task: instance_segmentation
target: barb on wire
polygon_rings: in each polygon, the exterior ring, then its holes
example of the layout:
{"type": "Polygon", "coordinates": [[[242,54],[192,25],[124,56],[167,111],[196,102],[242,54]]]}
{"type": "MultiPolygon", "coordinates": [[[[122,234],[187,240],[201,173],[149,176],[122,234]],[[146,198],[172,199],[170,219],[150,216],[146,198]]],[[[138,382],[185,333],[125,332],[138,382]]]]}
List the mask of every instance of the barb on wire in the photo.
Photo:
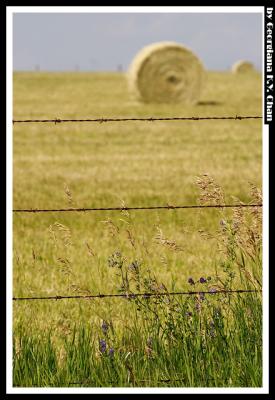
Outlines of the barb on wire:
{"type": "Polygon", "coordinates": [[[50,119],[27,119],[21,120],[17,119],[13,119],[13,124],[18,123],[51,123],[58,124],[56,123],[77,122],[96,122],[100,123],[109,122],[115,122],[138,121],[146,121],[150,122],[159,121],[188,121],[211,120],[233,120],[256,119],[262,119],[262,116],[241,116],[235,115],[237,116],[212,116],[198,117],[194,116],[190,117],[139,117],[112,118],[97,118],[75,119],[62,119],[58,118],[50,119]]]}
{"type": "Polygon", "coordinates": [[[253,289],[249,290],[242,289],[232,290],[219,290],[214,289],[207,291],[191,291],[169,292],[154,292],[136,293],[116,294],[118,293],[112,294],[105,294],[83,295],[74,295],[62,296],[62,295],[34,297],[13,297],[13,301],[32,300],[50,300],[73,299],[82,299],[105,298],[115,298],[113,297],[122,298],[133,299],[137,297],[149,298],[152,297],[174,296],[181,295],[195,295],[208,294],[212,295],[224,293],[227,294],[240,293],[244,293],[261,292],[262,290],[253,289]]]}
{"type": "Polygon", "coordinates": [[[27,209],[13,209],[13,212],[18,213],[31,213],[54,212],[75,212],[98,211],[115,211],[138,210],[152,210],[165,209],[169,210],[180,209],[192,209],[215,208],[233,208],[262,207],[262,204],[227,204],[225,205],[184,205],[176,206],[170,205],[158,206],[122,207],[109,207],[103,208],[105,207],[95,208],[63,208],[59,209],[55,208],[51,209],[37,209],[33,208],[27,209]]]}

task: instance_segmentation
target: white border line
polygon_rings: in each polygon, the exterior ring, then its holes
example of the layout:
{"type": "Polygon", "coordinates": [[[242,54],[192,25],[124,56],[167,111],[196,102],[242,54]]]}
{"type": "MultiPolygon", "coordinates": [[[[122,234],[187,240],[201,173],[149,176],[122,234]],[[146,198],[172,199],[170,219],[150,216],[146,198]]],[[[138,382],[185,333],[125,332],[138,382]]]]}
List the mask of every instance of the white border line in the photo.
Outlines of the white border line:
{"type": "MultiPolygon", "coordinates": [[[[263,359],[263,387],[259,388],[140,388],[38,388],[12,388],[12,275],[12,158],[12,112],[12,23],[13,13],[41,13],[45,12],[60,13],[85,13],[89,12],[96,13],[151,13],[155,12],[176,13],[182,12],[189,13],[262,13],[263,19],[263,40],[264,38],[264,7],[152,7],[113,7],[25,7],[6,7],[7,21],[7,126],[7,247],[7,348],[6,352],[7,358],[7,393],[27,393],[34,394],[49,393],[47,394],[60,393],[110,393],[117,394],[146,393],[195,393],[247,393],[256,394],[263,393],[267,394],[269,389],[268,372],[268,328],[269,324],[268,317],[268,276],[267,271],[263,270],[263,340],[264,344],[263,359]]],[[[262,161],[263,171],[263,190],[264,202],[263,235],[264,240],[263,251],[263,268],[268,268],[268,156],[268,126],[263,126],[263,157],[262,161]]],[[[262,72],[264,75],[264,66],[262,72]]]]}
{"type": "Polygon", "coordinates": [[[10,12],[27,13],[42,13],[46,12],[55,13],[127,13],[179,13],[188,13],[262,13],[264,7],[260,6],[247,7],[243,6],[238,7],[234,6],[207,6],[203,7],[193,6],[176,6],[172,7],[168,6],[107,6],[85,6],[81,7],[65,6],[25,6],[8,6],[7,8],[10,12]]]}
{"type": "Polygon", "coordinates": [[[67,388],[14,388],[7,393],[26,394],[24,393],[35,394],[33,393],[42,394],[62,394],[66,393],[71,394],[83,394],[92,393],[101,394],[105,393],[112,394],[170,394],[206,394],[210,393],[217,394],[259,394],[268,393],[262,389],[264,388],[195,388],[151,388],[153,387],[145,388],[126,388],[124,387],[120,388],[67,388]]]}
{"type": "Polygon", "coordinates": [[[13,257],[12,252],[12,229],[13,225],[12,204],[13,179],[12,162],[13,158],[12,133],[13,104],[12,97],[13,90],[12,81],[13,70],[12,59],[12,45],[13,41],[12,36],[12,14],[6,10],[7,23],[6,50],[6,102],[7,106],[6,111],[6,172],[6,226],[7,231],[6,238],[7,236],[6,245],[7,263],[6,270],[6,313],[7,335],[6,355],[7,359],[6,383],[7,389],[12,386],[12,314],[13,310],[12,305],[12,291],[13,293],[12,284],[13,280],[12,273],[12,261],[13,257]]]}
{"type": "Polygon", "coordinates": [[[269,193],[268,183],[269,171],[268,167],[269,147],[269,129],[267,125],[265,125],[263,131],[263,152],[262,156],[265,161],[262,172],[263,174],[263,265],[263,325],[263,387],[269,388],[269,372],[268,368],[269,364],[269,301],[268,303],[269,295],[269,289],[268,285],[269,281],[268,273],[269,267],[269,258],[268,254],[269,244],[269,228],[268,224],[269,220],[269,201],[268,197],[269,193]]]}
{"type": "Polygon", "coordinates": [[[263,94],[262,113],[263,118],[262,149],[262,175],[263,197],[263,225],[262,229],[263,239],[263,259],[262,263],[263,267],[263,330],[263,380],[263,385],[269,392],[269,300],[269,236],[269,179],[269,125],[264,125],[265,105],[265,67],[264,63],[265,51],[264,41],[265,35],[265,16],[263,11],[262,20],[262,40],[263,44],[262,49],[262,90],[263,94]]]}

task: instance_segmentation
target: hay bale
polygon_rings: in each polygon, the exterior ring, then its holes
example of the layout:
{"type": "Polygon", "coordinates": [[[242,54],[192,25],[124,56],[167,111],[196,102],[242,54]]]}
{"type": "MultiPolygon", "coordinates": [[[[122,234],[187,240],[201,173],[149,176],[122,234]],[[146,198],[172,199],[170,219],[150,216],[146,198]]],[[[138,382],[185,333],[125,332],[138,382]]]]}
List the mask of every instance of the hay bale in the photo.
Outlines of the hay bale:
{"type": "Polygon", "coordinates": [[[187,48],[174,42],[161,42],[154,43],[145,47],[136,55],[131,64],[128,71],[128,82],[130,92],[138,99],[145,102],[166,103],[177,103],[181,102],[194,104],[198,101],[204,78],[204,69],[202,64],[198,58],[187,48]]]}
{"type": "Polygon", "coordinates": [[[236,62],[235,62],[232,67],[232,72],[240,74],[239,73],[243,74],[253,72],[255,71],[254,66],[252,63],[244,60],[240,60],[236,62]]]}

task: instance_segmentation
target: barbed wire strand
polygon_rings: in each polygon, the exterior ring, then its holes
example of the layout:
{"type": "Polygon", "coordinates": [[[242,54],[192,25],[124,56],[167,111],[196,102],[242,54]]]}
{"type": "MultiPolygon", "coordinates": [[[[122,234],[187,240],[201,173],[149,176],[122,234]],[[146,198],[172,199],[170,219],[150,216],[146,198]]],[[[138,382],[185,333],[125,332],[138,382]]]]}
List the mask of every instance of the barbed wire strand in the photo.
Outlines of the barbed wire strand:
{"type": "MultiPolygon", "coordinates": [[[[138,383],[144,383],[148,382],[161,383],[178,382],[184,381],[187,379],[185,378],[178,378],[176,379],[164,379],[152,380],[146,379],[140,380],[138,379],[134,380],[138,383]]],[[[93,382],[86,380],[88,381],[78,382],[69,382],[68,385],[81,385],[90,384],[93,382]]],[[[107,383],[117,383],[114,381],[110,381],[107,383]]]]}
{"type": "Polygon", "coordinates": [[[256,119],[262,119],[262,116],[241,116],[235,115],[237,116],[217,116],[195,117],[196,116],[188,117],[137,117],[115,118],[98,118],[76,119],[61,119],[57,118],[53,119],[26,119],[22,120],[18,119],[16,120],[12,120],[13,124],[18,123],[51,123],[58,124],[56,123],[81,122],[96,122],[100,123],[109,122],[115,122],[138,121],[146,121],[150,122],[159,121],[188,121],[211,120],[233,120],[256,119]]]}
{"type": "Polygon", "coordinates": [[[247,290],[243,289],[233,290],[218,290],[214,289],[211,291],[191,291],[169,292],[159,292],[157,293],[153,292],[137,293],[117,294],[119,293],[111,294],[106,294],[84,295],[72,295],[66,296],[58,295],[52,296],[30,297],[13,297],[13,301],[32,300],[50,300],[73,299],[81,299],[104,298],[109,298],[120,297],[124,298],[133,299],[137,297],[142,297],[146,298],[159,296],[160,297],[166,296],[187,295],[200,295],[209,294],[213,295],[223,293],[227,294],[240,293],[244,293],[261,292],[261,290],[255,289],[247,290]]]}
{"type": "Polygon", "coordinates": [[[233,208],[258,207],[262,207],[262,204],[238,204],[216,205],[187,205],[175,206],[167,204],[167,205],[162,206],[126,207],[109,207],[103,208],[105,207],[95,208],[72,208],[50,209],[37,209],[33,208],[29,209],[13,209],[13,212],[18,213],[31,213],[54,212],[76,212],[97,211],[117,211],[140,210],[148,210],[167,209],[171,210],[172,209],[191,209],[214,208],[233,208]]]}

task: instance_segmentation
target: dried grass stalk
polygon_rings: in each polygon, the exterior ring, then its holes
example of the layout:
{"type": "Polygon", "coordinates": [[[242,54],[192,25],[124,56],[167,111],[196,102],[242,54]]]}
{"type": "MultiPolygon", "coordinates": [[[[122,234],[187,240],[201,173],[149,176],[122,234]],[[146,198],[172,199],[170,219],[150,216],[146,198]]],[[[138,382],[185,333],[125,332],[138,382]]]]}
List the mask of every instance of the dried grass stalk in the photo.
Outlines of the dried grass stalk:
{"type": "Polygon", "coordinates": [[[204,69],[202,64],[198,58],[187,48],[174,42],[161,42],[154,43],[145,47],[136,55],[131,64],[128,71],[128,80],[130,92],[138,99],[144,102],[165,103],[180,103],[178,102],[193,104],[198,101],[204,79],[204,69]]]}

